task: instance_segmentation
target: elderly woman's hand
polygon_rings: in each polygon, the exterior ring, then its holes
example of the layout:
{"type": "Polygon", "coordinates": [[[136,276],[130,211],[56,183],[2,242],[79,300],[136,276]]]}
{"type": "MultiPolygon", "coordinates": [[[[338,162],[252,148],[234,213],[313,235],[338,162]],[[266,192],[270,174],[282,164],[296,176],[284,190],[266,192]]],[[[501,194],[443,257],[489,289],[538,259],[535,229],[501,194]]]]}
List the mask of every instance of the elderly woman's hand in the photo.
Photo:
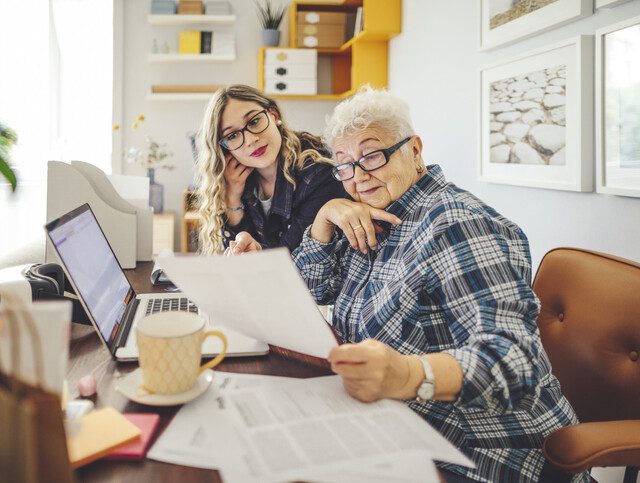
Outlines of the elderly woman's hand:
{"type": "Polygon", "coordinates": [[[236,239],[229,243],[229,247],[225,248],[224,255],[229,256],[236,255],[244,253],[253,252],[262,250],[262,246],[247,232],[241,232],[236,235],[236,239]]]}
{"type": "Polygon", "coordinates": [[[415,356],[401,354],[382,342],[373,339],[369,339],[357,344],[343,344],[333,349],[328,357],[333,371],[342,377],[344,386],[348,393],[356,399],[366,402],[376,401],[383,398],[406,399],[415,397],[416,389],[424,376],[420,360],[415,356]]]}
{"type": "Polygon", "coordinates": [[[374,249],[377,245],[376,233],[380,233],[383,229],[373,221],[385,221],[397,225],[401,223],[400,218],[381,209],[374,208],[367,204],[339,198],[329,201],[320,209],[314,221],[310,231],[311,237],[322,243],[328,243],[334,235],[336,225],[344,232],[352,248],[358,249],[363,253],[367,253],[367,246],[374,249]]]}

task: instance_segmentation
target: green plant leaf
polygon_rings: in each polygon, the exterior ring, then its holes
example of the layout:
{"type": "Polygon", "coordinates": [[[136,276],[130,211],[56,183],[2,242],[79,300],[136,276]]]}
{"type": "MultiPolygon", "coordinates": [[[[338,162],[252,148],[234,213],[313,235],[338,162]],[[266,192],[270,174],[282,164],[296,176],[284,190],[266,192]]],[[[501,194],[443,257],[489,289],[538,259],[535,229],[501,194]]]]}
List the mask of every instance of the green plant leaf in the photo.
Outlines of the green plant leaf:
{"type": "Polygon", "coordinates": [[[270,0],[264,0],[264,3],[260,3],[259,0],[253,0],[257,8],[259,19],[263,29],[270,29],[277,30],[279,27],[283,19],[287,9],[287,5],[282,5],[279,7],[273,7],[270,0]]]}
{"type": "Polygon", "coordinates": [[[0,158],[0,173],[8,180],[11,185],[13,191],[15,191],[17,185],[17,181],[14,173],[11,168],[8,164],[4,159],[0,158]]]}

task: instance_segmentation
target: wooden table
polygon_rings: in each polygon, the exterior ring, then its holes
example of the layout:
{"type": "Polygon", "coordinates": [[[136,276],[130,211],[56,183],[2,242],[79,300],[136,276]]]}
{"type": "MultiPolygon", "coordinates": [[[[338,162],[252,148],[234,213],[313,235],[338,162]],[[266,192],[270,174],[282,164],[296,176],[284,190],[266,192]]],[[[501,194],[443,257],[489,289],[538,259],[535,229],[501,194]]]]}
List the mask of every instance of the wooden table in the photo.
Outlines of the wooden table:
{"type": "MultiPolygon", "coordinates": [[[[96,407],[111,406],[122,412],[145,412],[160,413],[161,423],[154,439],[164,430],[180,407],[154,407],[141,405],[130,401],[115,391],[114,384],[117,378],[132,371],[137,368],[137,363],[116,363],[100,341],[93,327],[73,324],[68,375],[70,398],[77,397],[77,382],[84,375],[93,373],[97,380],[98,386],[97,395],[94,400],[96,407]]],[[[77,482],[136,482],[141,481],[166,482],[221,482],[217,471],[163,463],[147,459],[137,462],[99,460],[75,471],[77,482]]],[[[285,359],[273,354],[264,356],[236,358],[228,358],[218,366],[219,370],[230,372],[281,375],[293,377],[312,377],[330,374],[328,371],[285,359]]],[[[163,287],[152,287],[149,279],[153,262],[138,263],[136,270],[125,270],[127,276],[137,293],[163,292],[163,287]]]]}

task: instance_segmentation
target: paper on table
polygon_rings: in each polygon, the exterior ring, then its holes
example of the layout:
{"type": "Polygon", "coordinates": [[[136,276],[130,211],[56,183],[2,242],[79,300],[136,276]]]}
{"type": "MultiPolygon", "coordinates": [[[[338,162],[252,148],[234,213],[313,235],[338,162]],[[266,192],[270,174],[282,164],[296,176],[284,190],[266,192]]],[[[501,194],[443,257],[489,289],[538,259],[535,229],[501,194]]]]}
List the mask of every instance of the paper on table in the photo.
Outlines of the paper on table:
{"type": "Polygon", "coordinates": [[[212,448],[212,441],[221,434],[215,425],[207,424],[212,415],[222,416],[224,408],[224,400],[221,396],[223,393],[240,389],[256,388],[263,384],[268,384],[274,381],[285,381],[291,379],[286,377],[243,374],[232,374],[216,371],[211,389],[197,400],[182,407],[170,424],[160,436],[147,454],[148,458],[169,463],[208,469],[218,468],[219,462],[212,448]],[[207,402],[198,402],[201,398],[207,402]]]}
{"type": "MultiPolygon", "coordinates": [[[[385,400],[367,404],[352,399],[344,390],[338,376],[304,379],[260,380],[261,376],[251,376],[259,383],[245,384],[231,384],[232,390],[221,390],[218,385],[200,398],[181,409],[149,454],[152,459],[221,470],[224,481],[275,481],[304,479],[333,481],[338,473],[344,471],[354,475],[381,474],[386,466],[395,479],[414,481],[418,472],[423,482],[429,474],[429,458],[471,467],[473,463],[423,420],[400,402],[385,400]],[[392,463],[400,458],[406,458],[403,465],[392,463]]],[[[224,375],[232,380],[235,375],[224,375]]]]}
{"type": "Polygon", "coordinates": [[[317,307],[299,274],[286,247],[231,257],[218,256],[204,257],[174,257],[158,258],[157,265],[164,269],[171,280],[210,317],[213,325],[226,326],[244,334],[267,343],[315,357],[326,358],[331,350],[337,343],[331,330],[317,307]]]}

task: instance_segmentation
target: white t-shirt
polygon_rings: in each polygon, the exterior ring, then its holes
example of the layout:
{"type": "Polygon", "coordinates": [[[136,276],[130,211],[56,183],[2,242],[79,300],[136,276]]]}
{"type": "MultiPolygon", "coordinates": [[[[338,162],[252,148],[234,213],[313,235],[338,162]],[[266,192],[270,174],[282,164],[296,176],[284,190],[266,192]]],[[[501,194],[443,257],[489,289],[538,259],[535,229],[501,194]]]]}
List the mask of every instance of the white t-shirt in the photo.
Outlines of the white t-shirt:
{"type": "Polygon", "coordinates": [[[272,197],[268,198],[266,198],[264,193],[262,190],[261,186],[258,184],[257,188],[256,186],[255,194],[257,198],[261,204],[263,211],[266,215],[268,215],[270,211],[272,203],[272,197]]]}

